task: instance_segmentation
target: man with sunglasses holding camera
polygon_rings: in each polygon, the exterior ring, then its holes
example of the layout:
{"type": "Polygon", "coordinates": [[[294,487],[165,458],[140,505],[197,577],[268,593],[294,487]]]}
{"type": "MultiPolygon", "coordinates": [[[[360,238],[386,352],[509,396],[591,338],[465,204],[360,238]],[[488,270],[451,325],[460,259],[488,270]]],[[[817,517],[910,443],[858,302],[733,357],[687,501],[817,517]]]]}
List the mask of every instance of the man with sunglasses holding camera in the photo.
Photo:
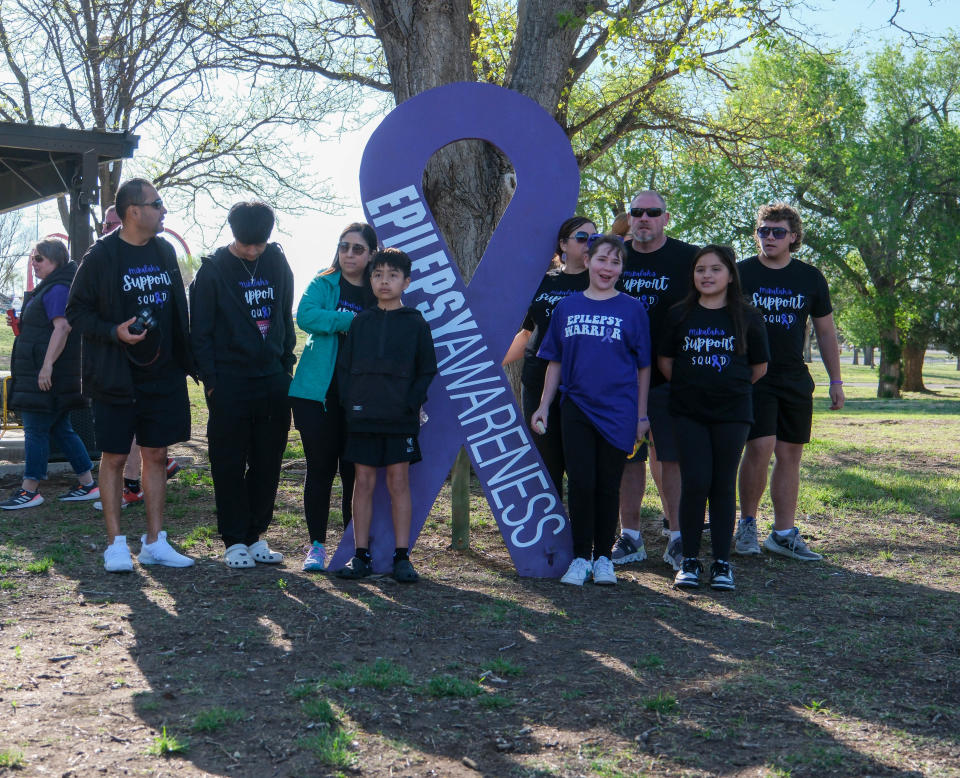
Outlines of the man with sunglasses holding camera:
{"type": "Polygon", "coordinates": [[[754,420],[740,466],[739,487],[741,518],[736,532],[734,552],[741,555],[761,554],[755,519],[766,483],[770,456],[776,457],[769,487],[774,510],[774,527],[762,546],[770,552],[801,561],[818,561],[823,556],[809,549],[795,525],[801,455],[811,433],[814,384],[802,356],[807,322],[811,317],[822,361],[830,378],[831,411],[841,409],[845,401],[840,370],[839,348],[827,283],[820,270],[791,256],[801,247],[803,231],[799,211],[784,202],[762,205],[757,214],[755,236],[760,254],[737,263],[744,295],[764,316],[771,355],[767,372],[753,387],[754,420]]]}
{"type": "MultiPolygon", "coordinates": [[[[643,302],[648,314],[652,349],[652,366],[648,409],[653,446],[650,451],[650,465],[656,481],[671,534],[664,560],[678,570],[682,559],[678,514],[680,494],[680,473],[669,405],[669,384],[656,366],[659,342],[667,310],[686,296],[689,287],[692,263],[697,247],[666,235],[665,230],[670,218],[663,196],[653,190],[639,192],[633,200],[629,212],[629,239],[626,243],[627,256],[620,282],[620,289],[643,302]]],[[[641,532],[640,511],[646,484],[646,452],[642,448],[628,461],[621,481],[620,504],[621,534],[612,551],[612,561],[616,564],[645,560],[647,556],[641,532]]]]}
{"type": "Polygon", "coordinates": [[[117,188],[115,207],[122,227],[99,239],[85,255],[72,285],[65,314],[71,326],[83,335],[83,392],[92,398],[96,441],[102,453],[99,475],[101,496],[109,543],[103,557],[107,572],[131,572],[132,558],[119,524],[124,465],[134,437],[141,448],[147,532],[141,539],[140,564],[189,567],[194,561],[172,549],[162,528],[167,472],[167,446],[190,438],[190,414],[185,375],[196,375],[189,339],[186,295],[174,248],[159,237],[167,211],[155,187],[145,179],[130,179],[117,188]]]}

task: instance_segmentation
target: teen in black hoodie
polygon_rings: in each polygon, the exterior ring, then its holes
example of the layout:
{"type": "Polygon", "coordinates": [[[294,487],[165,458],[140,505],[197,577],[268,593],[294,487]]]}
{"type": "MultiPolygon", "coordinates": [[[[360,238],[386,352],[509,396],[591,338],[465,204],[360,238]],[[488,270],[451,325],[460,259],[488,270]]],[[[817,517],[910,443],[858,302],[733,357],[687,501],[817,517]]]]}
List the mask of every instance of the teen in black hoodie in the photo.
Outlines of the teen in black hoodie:
{"type": "Polygon", "coordinates": [[[293,276],[282,250],[277,243],[267,243],[274,225],[274,211],[263,202],[239,202],[231,208],[228,219],[235,241],[204,259],[190,288],[191,312],[191,339],[209,410],[207,433],[218,520],[218,530],[226,547],[225,564],[235,568],[253,567],[256,562],[276,564],[284,558],[260,539],[272,520],[280,468],[290,426],[289,385],[295,358],[293,352],[296,340],[292,316],[293,276]]]}

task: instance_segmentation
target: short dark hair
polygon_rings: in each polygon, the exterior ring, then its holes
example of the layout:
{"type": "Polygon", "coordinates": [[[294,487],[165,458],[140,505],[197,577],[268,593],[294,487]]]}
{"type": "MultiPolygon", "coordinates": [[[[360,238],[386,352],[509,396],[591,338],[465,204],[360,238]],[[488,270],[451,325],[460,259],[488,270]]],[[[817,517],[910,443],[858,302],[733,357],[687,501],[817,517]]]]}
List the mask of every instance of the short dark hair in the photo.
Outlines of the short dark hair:
{"type": "Polygon", "coordinates": [[[411,274],[411,258],[403,251],[394,247],[390,247],[376,252],[372,257],[369,263],[369,269],[371,273],[376,268],[384,266],[398,270],[403,273],[404,278],[409,278],[411,274]]]}
{"type": "Polygon", "coordinates": [[[763,205],[758,210],[756,220],[756,228],[762,226],[762,221],[784,221],[788,223],[790,232],[796,233],[797,238],[788,246],[791,252],[797,251],[802,245],[803,232],[802,219],[797,209],[785,202],[778,201],[763,205]]]}
{"type": "Polygon", "coordinates": [[[66,264],[69,260],[69,258],[66,245],[60,239],[45,239],[39,241],[34,244],[34,251],[42,257],[50,261],[59,268],[66,264]]]}
{"type": "Polygon", "coordinates": [[[608,245],[613,246],[617,251],[622,263],[626,261],[626,249],[624,241],[620,236],[609,234],[603,234],[590,245],[588,251],[588,257],[593,258],[601,246],[608,245]]]}
{"type": "Polygon", "coordinates": [[[233,205],[228,214],[228,221],[234,238],[240,243],[248,245],[262,244],[268,242],[275,224],[275,215],[273,209],[267,203],[260,201],[243,201],[233,205]]]}
{"type": "Polygon", "coordinates": [[[121,221],[125,219],[127,208],[131,205],[140,205],[143,201],[143,189],[148,186],[152,188],[153,184],[150,181],[142,178],[132,178],[121,184],[117,190],[115,201],[115,208],[121,221]]]}

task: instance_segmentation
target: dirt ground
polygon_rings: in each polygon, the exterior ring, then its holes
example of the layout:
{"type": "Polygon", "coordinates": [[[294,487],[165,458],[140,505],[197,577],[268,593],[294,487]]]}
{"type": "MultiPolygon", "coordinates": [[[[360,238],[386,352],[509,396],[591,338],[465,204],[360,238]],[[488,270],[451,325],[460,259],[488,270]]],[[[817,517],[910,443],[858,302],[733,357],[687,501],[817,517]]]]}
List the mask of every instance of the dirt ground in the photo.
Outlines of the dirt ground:
{"type": "MultiPolygon", "coordinates": [[[[73,776],[517,776],[960,776],[960,597],[956,556],[957,518],[890,515],[881,530],[898,538],[893,554],[874,523],[850,513],[811,519],[804,529],[811,544],[827,553],[824,563],[802,564],[768,556],[736,562],[737,591],[683,593],[672,589],[657,512],[651,508],[645,533],[650,560],[621,569],[619,586],[575,588],[517,577],[478,489],[474,493],[472,551],[451,552],[447,494],[442,494],[413,554],[424,580],[410,587],[379,577],[354,584],[299,570],[307,541],[300,508],[302,477],[294,460],[285,472],[270,544],[288,556],[282,565],[230,571],[219,560],[210,481],[201,461],[170,483],[167,527],[173,542],[198,559],[189,570],[140,567],[126,576],[104,573],[102,523],[90,504],[56,504],[0,515],[0,775],[73,776]]],[[[136,554],[143,516],[133,508],[123,519],[136,554]]],[[[52,496],[70,484],[63,478],[44,487],[52,496]]],[[[334,515],[331,548],[342,532],[334,515]]]]}

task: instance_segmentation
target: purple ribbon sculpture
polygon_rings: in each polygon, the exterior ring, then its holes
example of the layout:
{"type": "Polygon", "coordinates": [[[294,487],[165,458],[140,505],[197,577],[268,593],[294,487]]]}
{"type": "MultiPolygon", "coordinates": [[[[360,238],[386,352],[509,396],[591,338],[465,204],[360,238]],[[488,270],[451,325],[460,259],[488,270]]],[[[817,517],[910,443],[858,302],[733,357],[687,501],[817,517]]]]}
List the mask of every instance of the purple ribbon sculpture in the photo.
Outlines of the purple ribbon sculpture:
{"type": "MultiPolygon", "coordinates": [[[[360,168],[360,185],[367,220],[374,225],[383,245],[401,248],[412,257],[411,281],[403,302],[420,310],[431,328],[439,370],[430,388],[426,422],[419,431],[423,460],[409,469],[413,509],[410,545],[414,545],[459,449],[465,446],[519,575],[531,577],[557,577],[567,568],[572,552],[568,520],[500,364],[545,271],[545,258],[552,254],[557,226],[575,211],[579,188],[579,172],[569,141],[559,125],[533,100],[499,86],[456,82],[424,92],[396,107],[376,129],[365,149],[360,168]],[[421,188],[423,172],[430,157],[441,147],[462,139],[483,139],[498,147],[514,165],[518,186],[467,288],[433,218],[421,188]]],[[[388,498],[381,474],[374,500],[371,543],[375,571],[389,571],[394,545],[388,498]]],[[[349,527],[329,567],[339,570],[353,553],[353,535],[349,527]]]]}

